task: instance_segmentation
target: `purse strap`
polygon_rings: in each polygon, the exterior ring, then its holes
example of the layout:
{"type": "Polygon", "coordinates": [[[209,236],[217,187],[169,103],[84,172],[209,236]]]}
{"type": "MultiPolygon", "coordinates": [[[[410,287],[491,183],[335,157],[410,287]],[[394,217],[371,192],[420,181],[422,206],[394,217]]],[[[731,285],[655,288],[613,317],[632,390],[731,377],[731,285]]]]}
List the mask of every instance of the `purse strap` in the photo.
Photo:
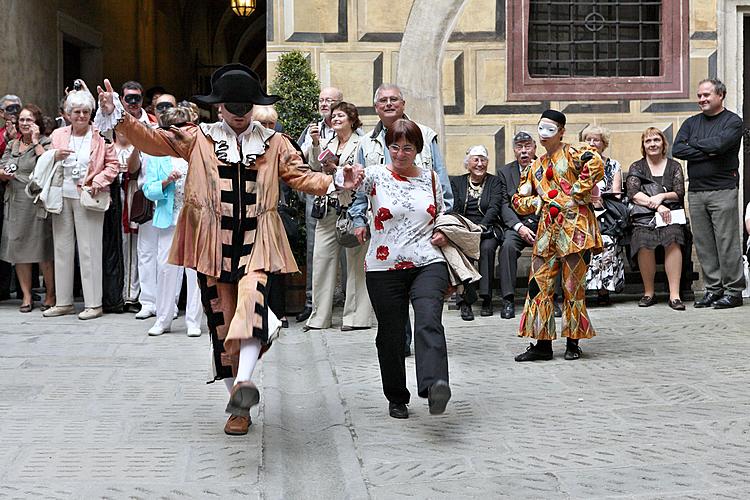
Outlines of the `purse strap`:
{"type": "Polygon", "coordinates": [[[433,222],[435,222],[437,215],[437,208],[438,210],[436,195],[435,174],[434,170],[430,170],[431,178],[432,190],[435,209],[435,214],[433,217],[433,222]]]}

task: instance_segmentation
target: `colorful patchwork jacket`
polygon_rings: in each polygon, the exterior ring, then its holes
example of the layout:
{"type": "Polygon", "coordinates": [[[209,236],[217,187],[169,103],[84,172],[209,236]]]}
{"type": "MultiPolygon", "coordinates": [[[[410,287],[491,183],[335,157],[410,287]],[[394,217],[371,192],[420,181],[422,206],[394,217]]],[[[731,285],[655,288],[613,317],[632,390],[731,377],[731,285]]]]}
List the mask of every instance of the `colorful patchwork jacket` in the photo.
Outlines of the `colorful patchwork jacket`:
{"type": "Polygon", "coordinates": [[[595,254],[602,250],[602,241],[596,217],[591,208],[590,202],[592,189],[604,176],[604,163],[595,149],[585,144],[564,145],[551,155],[546,154],[537,159],[527,170],[522,173],[518,191],[513,197],[512,204],[516,212],[522,215],[539,214],[540,218],[536,241],[533,248],[533,254],[543,257],[563,256],[591,249],[595,254]]]}

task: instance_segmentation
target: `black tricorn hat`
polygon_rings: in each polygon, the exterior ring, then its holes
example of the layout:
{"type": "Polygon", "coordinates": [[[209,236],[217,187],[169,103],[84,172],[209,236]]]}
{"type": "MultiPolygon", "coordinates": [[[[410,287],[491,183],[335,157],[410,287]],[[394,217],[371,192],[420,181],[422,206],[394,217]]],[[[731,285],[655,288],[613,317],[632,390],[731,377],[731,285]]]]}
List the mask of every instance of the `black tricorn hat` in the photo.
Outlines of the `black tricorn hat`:
{"type": "Polygon", "coordinates": [[[199,103],[210,105],[222,103],[239,103],[263,105],[270,105],[282,99],[280,96],[266,94],[262,89],[258,75],[245,65],[237,63],[233,63],[222,66],[213,73],[211,79],[211,94],[203,96],[193,96],[193,99],[199,103]]]}

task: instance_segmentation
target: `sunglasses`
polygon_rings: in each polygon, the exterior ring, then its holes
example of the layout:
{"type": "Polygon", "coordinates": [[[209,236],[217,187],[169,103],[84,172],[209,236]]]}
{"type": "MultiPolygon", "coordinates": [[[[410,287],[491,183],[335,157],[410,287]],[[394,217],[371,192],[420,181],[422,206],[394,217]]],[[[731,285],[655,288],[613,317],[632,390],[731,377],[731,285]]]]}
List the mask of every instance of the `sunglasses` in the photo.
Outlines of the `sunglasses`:
{"type": "Polygon", "coordinates": [[[249,103],[224,103],[224,107],[227,111],[233,115],[238,116],[244,116],[252,110],[253,105],[249,103]]]}
{"type": "Polygon", "coordinates": [[[157,111],[161,113],[171,108],[176,107],[170,102],[163,102],[156,104],[156,106],[155,107],[157,111]]]}
{"type": "Polygon", "coordinates": [[[133,105],[142,102],[143,97],[139,94],[132,93],[124,96],[123,99],[127,104],[133,105]]]}
{"type": "Polygon", "coordinates": [[[6,113],[11,114],[19,114],[21,110],[21,106],[17,104],[11,104],[7,106],[6,106],[4,110],[6,113]]]}

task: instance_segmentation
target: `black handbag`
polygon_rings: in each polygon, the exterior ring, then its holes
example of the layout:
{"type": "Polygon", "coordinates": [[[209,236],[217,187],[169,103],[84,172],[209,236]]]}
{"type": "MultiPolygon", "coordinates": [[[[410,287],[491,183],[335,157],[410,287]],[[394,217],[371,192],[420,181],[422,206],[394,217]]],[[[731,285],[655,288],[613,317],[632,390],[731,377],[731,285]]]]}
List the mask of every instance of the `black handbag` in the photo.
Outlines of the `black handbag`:
{"type": "Polygon", "coordinates": [[[130,208],[130,220],[135,223],[142,224],[148,222],[153,218],[154,210],[154,203],[146,197],[142,189],[138,189],[134,194],[130,208]]]}
{"type": "Polygon", "coordinates": [[[599,225],[601,234],[609,236],[615,239],[620,239],[626,234],[629,224],[629,211],[627,205],[613,196],[605,194],[602,197],[604,211],[598,217],[599,225]]]}

